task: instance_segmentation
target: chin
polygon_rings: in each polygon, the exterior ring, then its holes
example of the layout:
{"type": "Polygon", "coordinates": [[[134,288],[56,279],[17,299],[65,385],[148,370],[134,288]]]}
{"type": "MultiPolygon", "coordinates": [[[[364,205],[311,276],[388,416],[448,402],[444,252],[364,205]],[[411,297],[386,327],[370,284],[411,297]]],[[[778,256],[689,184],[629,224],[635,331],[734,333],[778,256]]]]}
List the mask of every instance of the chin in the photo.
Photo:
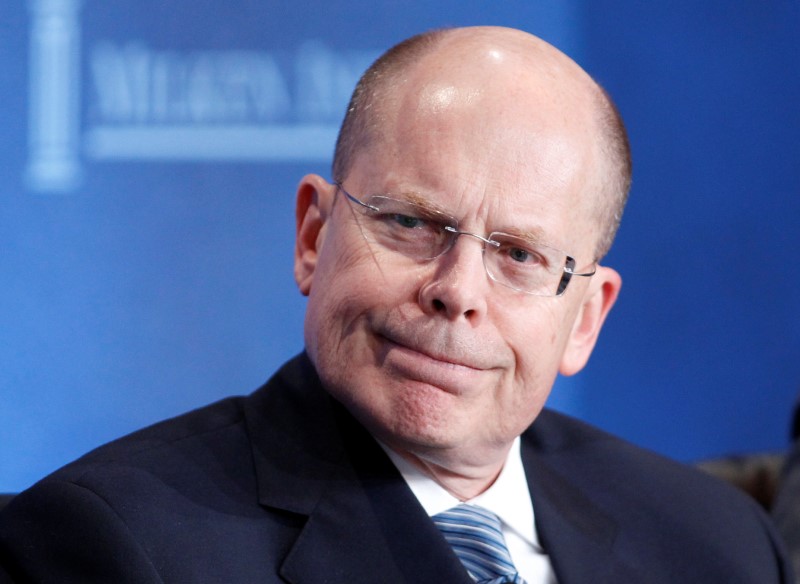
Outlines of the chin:
{"type": "Polygon", "coordinates": [[[413,415],[409,416],[409,412],[405,412],[405,415],[395,415],[385,421],[384,431],[389,434],[388,439],[395,443],[412,452],[427,452],[455,447],[465,439],[459,437],[453,429],[459,427],[451,420],[446,420],[439,416],[431,418],[426,416],[413,415]]]}

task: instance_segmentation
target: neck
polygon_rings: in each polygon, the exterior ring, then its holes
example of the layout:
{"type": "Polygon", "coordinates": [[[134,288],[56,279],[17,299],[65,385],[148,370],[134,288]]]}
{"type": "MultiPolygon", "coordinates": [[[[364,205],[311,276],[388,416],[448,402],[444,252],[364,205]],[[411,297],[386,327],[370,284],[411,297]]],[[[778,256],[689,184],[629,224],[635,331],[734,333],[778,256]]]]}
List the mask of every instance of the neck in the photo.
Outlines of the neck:
{"type": "Polygon", "coordinates": [[[466,501],[474,498],[486,491],[495,481],[499,475],[504,465],[510,449],[510,445],[504,451],[501,456],[489,462],[478,464],[471,461],[467,462],[448,459],[443,460],[441,456],[433,457],[426,454],[416,454],[408,451],[392,448],[396,453],[432,479],[450,494],[461,501],[466,501]]]}

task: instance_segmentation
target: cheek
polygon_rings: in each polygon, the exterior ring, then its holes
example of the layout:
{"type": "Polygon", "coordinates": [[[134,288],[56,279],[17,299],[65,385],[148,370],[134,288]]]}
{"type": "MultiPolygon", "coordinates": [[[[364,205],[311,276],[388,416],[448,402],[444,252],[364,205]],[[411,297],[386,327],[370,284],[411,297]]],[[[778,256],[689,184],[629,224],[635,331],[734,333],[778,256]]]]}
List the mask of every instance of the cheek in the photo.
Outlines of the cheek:
{"type": "Polygon", "coordinates": [[[307,349],[313,354],[318,353],[318,345],[324,345],[326,349],[332,340],[331,335],[342,334],[342,321],[349,319],[358,290],[351,282],[359,277],[357,273],[360,262],[357,248],[342,241],[340,230],[334,226],[327,233],[320,252],[308,297],[305,321],[305,337],[307,349]]]}
{"type": "Polygon", "coordinates": [[[308,299],[305,324],[306,347],[312,355],[334,355],[335,362],[344,362],[348,359],[357,358],[368,342],[370,318],[402,304],[409,296],[411,288],[407,272],[393,268],[392,258],[372,248],[353,225],[351,229],[330,229],[321,252],[308,299]]]}
{"type": "Polygon", "coordinates": [[[557,303],[560,299],[542,298],[534,298],[529,311],[516,311],[504,319],[503,336],[514,355],[515,363],[514,377],[515,395],[515,405],[522,407],[530,399],[538,401],[548,394],[559,368],[561,359],[565,349],[571,327],[570,315],[564,312],[564,306],[557,303]]]}
{"type": "Polygon", "coordinates": [[[512,347],[515,357],[515,368],[513,382],[513,392],[511,398],[506,401],[505,422],[508,426],[507,435],[517,435],[524,431],[540,413],[548,398],[558,373],[564,344],[559,336],[557,327],[553,326],[554,321],[547,314],[533,322],[529,321],[517,326],[516,343],[512,347]]]}

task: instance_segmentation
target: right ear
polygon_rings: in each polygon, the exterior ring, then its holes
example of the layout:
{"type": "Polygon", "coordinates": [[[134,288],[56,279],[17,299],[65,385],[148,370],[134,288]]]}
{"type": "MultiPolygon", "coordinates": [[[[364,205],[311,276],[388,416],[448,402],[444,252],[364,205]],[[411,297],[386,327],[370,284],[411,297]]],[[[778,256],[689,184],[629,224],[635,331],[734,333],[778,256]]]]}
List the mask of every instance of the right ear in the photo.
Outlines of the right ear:
{"type": "Polygon", "coordinates": [[[295,247],[294,270],[295,279],[302,294],[307,296],[310,292],[319,254],[323,243],[326,223],[330,213],[331,203],[336,187],[318,175],[310,174],[302,178],[298,186],[296,200],[296,242],[295,247]]]}

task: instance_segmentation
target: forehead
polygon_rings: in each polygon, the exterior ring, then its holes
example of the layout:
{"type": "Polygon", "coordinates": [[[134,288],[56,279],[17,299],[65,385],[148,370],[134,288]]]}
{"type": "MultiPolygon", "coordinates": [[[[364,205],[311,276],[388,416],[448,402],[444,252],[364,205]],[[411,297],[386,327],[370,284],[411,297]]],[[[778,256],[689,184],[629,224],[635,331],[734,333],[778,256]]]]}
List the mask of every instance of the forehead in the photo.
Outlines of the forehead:
{"type": "Polygon", "coordinates": [[[362,195],[383,194],[419,203],[456,218],[462,229],[483,233],[503,231],[538,240],[578,256],[584,256],[593,251],[595,240],[593,214],[589,212],[592,188],[588,164],[579,150],[571,145],[569,137],[555,133],[522,131],[510,126],[501,129],[477,126],[466,116],[453,116],[449,120],[420,118],[410,119],[357,156],[348,180],[348,186],[362,195]]]}
{"type": "Polygon", "coordinates": [[[539,228],[545,230],[553,242],[575,248],[588,238],[593,252],[598,195],[601,191],[604,164],[597,123],[594,82],[572,61],[548,45],[522,36],[473,32],[450,35],[447,41],[382,83],[372,103],[368,135],[351,162],[348,184],[362,194],[379,192],[402,193],[427,200],[462,221],[473,222],[472,229],[539,228]],[[352,180],[357,176],[361,184],[353,187],[352,180]]]}
{"type": "Polygon", "coordinates": [[[594,108],[584,73],[578,68],[565,66],[563,54],[551,60],[546,54],[537,65],[516,46],[512,49],[490,43],[484,45],[468,42],[465,47],[457,43],[425,58],[402,75],[381,98],[368,145],[356,154],[350,177],[359,176],[361,193],[383,191],[423,200],[460,219],[481,223],[480,227],[540,226],[562,241],[574,231],[586,235],[587,225],[571,231],[566,228],[591,217],[601,180],[601,160],[594,108]]]}

